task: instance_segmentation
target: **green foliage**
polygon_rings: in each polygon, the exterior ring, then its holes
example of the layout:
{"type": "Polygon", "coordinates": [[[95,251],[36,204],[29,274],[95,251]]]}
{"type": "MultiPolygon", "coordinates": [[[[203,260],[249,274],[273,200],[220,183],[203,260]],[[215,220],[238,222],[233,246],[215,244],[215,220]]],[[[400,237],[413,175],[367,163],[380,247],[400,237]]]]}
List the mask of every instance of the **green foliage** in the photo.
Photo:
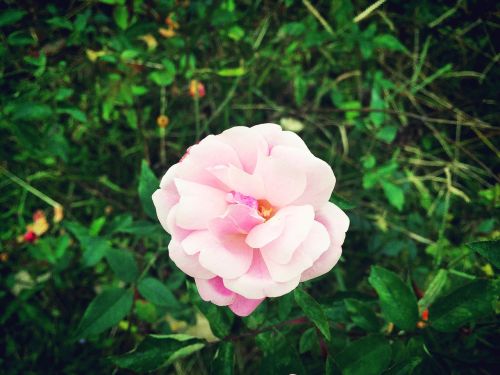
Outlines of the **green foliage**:
{"type": "Polygon", "coordinates": [[[129,312],[132,305],[133,295],[132,291],[119,288],[113,288],[104,291],[95,298],[89,305],[85,311],[81,320],[75,336],[83,338],[96,335],[115,325],[123,319],[129,312]]]}
{"type": "Polygon", "coordinates": [[[45,373],[49,362],[52,373],[120,373],[124,371],[190,374],[435,374],[495,374],[498,302],[500,184],[498,178],[498,113],[494,109],[500,70],[493,47],[497,29],[494,9],[469,0],[453,3],[410,0],[406,2],[343,1],[323,2],[285,0],[274,3],[243,1],[150,1],[34,2],[6,0],[0,11],[0,206],[0,330],[1,344],[0,374],[45,373]],[[167,169],[180,160],[188,148],[206,136],[236,125],[276,122],[301,136],[313,153],[331,165],[338,180],[330,201],[346,211],[351,223],[336,269],[284,296],[266,299],[252,315],[241,319],[225,308],[201,300],[192,279],[179,270],[167,255],[170,238],[158,221],[151,197],[167,169]],[[193,97],[194,80],[203,85],[204,96],[193,97]],[[35,227],[40,234],[29,242],[24,236],[35,227]],[[46,222],[33,223],[42,211],[46,222]]]}
{"type": "Polygon", "coordinates": [[[126,354],[112,358],[112,360],[118,367],[132,370],[138,372],[147,372],[156,370],[169,365],[176,360],[189,355],[203,348],[205,345],[203,341],[187,335],[177,334],[171,335],[149,335],[141,342],[135,350],[126,354]]]}
{"type": "Polygon", "coordinates": [[[413,331],[415,329],[418,317],[417,301],[415,296],[408,286],[393,272],[378,266],[373,266],[368,280],[375,289],[379,297],[383,314],[386,319],[402,329],[409,331],[413,331]]]}

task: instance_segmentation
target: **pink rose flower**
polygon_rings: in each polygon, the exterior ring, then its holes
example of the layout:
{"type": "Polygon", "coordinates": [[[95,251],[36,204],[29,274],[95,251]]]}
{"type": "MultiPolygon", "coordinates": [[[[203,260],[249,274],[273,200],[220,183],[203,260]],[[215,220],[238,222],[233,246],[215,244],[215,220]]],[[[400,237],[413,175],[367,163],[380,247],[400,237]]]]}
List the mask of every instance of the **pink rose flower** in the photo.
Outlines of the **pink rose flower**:
{"type": "Polygon", "coordinates": [[[292,291],[299,283],[325,274],[337,263],[349,224],[348,216],[329,200],[335,184],[335,176],[330,166],[313,155],[300,137],[274,124],[262,124],[251,127],[234,127],[216,135],[209,135],[199,143],[189,148],[181,161],[169,168],[153,198],[160,223],[172,237],[169,247],[170,257],[180,269],[194,279],[202,299],[220,306],[228,306],[236,315],[247,316],[267,297],[277,297],[292,291]]]}

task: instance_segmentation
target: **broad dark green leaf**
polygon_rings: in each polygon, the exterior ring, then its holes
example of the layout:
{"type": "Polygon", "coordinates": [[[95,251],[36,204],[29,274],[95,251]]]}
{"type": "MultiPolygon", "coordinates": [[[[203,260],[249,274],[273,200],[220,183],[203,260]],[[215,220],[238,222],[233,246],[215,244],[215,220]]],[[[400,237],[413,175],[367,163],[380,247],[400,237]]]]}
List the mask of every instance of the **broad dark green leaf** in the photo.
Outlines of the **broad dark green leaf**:
{"type": "Polygon", "coordinates": [[[1,27],[13,24],[17,22],[23,18],[26,14],[26,11],[17,9],[9,9],[0,13],[0,27],[1,27]]]}
{"type": "Polygon", "coordinates": [[[46,119],[52,115],[52,108],[45,104],[33,103],[24,103],[15,105],[12,116],[12,119],[15,121],[21,120],[30,121],[34,121],[46,119]]]}
{"type": "Polygon", "coordinates": [[[300,288],[294,289],[294,296],[297,303],[301,308],[309,319],[313,322],[327,340],[331,339],[330,329],[326,315],[321,305],[311,296],[307,292],[300,288]]]}
{"type": "Polygon", "coordinates": [[[77,331],[76,336],[80,338],[96,335],[117,324],[128,314],[132,306],[133,298],[133,294],[132,290],[128,290],[117,288],[108,289],[97,295],[87,308],[82,318],[77,331]]]}
{"type": "Polygon", "coordinates": [[[168,335],[149,335],[141,342],[135,350],[125,354],[111,358],[114,364],[119,367],[129,369],[141,373],[153,371],[169,365],[176,360],[190,355],[203,348],[205,345],[204,341],[184,334],[172,334],[168,335]]]}
{"type": "Polygon", "coordinates": [[[418,319],[418,310],[416,297],[409,287],[393,272],[378,266],[373,266],[368,280],[378,293],[383,314],[386,319],[402,329],[408,331],[414,330],[418,319]]]}
{"type": "Polygon", "coordinates": [[[141,166],[141,170],[139,180],[139,184],[138,189],[139,197],[145,212],[148,216],[155,220],[157,219],[156,212],[152,199],[152,195],[159,187],[159,183],[158,179],[152,171],[146,161],[142,160],[141,166]]]}
{"type": "Polygon", "coordinates": [[[475,251],[485,258],[497,268],[500,268],[500,240],[494,240],[492,241],[485,241],[475,242],[467,244],[468,247],[474,251],[475,251]]]}
{"type": "Polygon", "coordinates": [[[173,294],[160,280],[150,277],[141,280],[138,285],[138,290],[141,295],[146,299],[151,302],[159,306],[167,307],[172,308],[178,308],[179,304],[177,300],[173,294]]]}
{"type": "Polygon", "coordinates": [[[214,358],[212,364],[211,374],[218,375],[230,375],[234,374],[235,354],[235,348],[233,343],[229,341],[222,341],[219,345],[214,358]]]}
{"type": "Polygon", "coordinates": [[[385,338],[378,336],[367,336],[356,341],[351,344],[345,349],[335,356],[335,360],[342,371],[342,375],[379,375],[389,366],[391,358],[391,348],[389,343],[385,338]]]}
{"type": "Polygon", "coordinates": [[[128,251],[111,248],[107,250],[105,255],[106,259],[114,273],[115,273],[117,277],[126,282],[133,282],[139,276],[139,272],[137,264],[134,257],[132,253],[128,251]]]}
{"type": "Polygon", "coordinates": [[[437,330],[447,332],[451,332],[456,330],[466,324],[493,313],[492,305],[496,298],[493,286],[488,280],[477,280],[476,281],[460,287],[449,294],[436,300],[429,308],[429,318],[431,326],[437,330]]]}

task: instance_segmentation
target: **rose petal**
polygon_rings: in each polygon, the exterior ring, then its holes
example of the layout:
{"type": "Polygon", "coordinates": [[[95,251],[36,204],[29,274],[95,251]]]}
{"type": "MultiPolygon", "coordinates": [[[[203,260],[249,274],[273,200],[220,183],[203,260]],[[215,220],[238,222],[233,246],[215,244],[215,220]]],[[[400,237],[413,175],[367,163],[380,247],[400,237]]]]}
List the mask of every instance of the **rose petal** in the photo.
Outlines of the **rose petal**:
{"type": "Polygon", "coordinates": [[[202,279],[209,279],[215,277],[215,275],[201,266],[198,259],[198,255],[187,255],[183,250],[180,244],[174,240],[171,240],[168,247],[169,251],[169,256],[177,266],[180,269],[189,276],[202,279]]]}
{"type": "Polygon", "coordinates": [[[274,157],[268,157],[259,159],[255,172],[255,174],[261,176],[264,183],[265,193],[265,197],[271,205],[277,207],[284,207],[298,198],[305,191],[306,183],[306,177],[304,172],[294,165],[284,160],[274,157]]]}
{"type": "Polygon", "coordinates": [[[175,179],[175,183],[180,196],[176,217],[176,224],[182,228],[187,229],[206,229],[210,220],[223,214],[227,208],[226,193],[220,190],[208,186],[179,179],[175,179]]]}
{"type": "Polygon", "coordinates": [[[342,253],[342,247],[332,244],[328,250],[324,253],[316,260],[312,266],[303,272],[300,281],[302,282],[307,281],[322,275],[330,271],[335,265],[338,261],[342,253]]]}
{"type": "Polygon", "coordinates": [[[199,256],[199,262],[204,267],[215,274],[224,278],[235,278],[240,276],[247,272],[252,262],[253,250],[247,246],[244,240],[244,235],[236,235],[232,236],[226,236],[224,245],[220,244],[214,245],[214,243],[203,244],[199,256]]]}
{"type": "Polygon", "coordinates": [[[321,208],[316,214],[316,220],[324,224],[330,234],[331,239],[333,244],[340,246],[343,244],[345,238],[345,234],[348,230],[350,221],[348,217],[339,207],[329,201],[328,203],[321,207],[321,208]]]}
{"type": "Polygon", "coordinates": [[[303,150],[295,148],[283,146],[275,146],[270,155],[286,161],[298,167],[305,173],[307,182],[304,192],[296,200],[292,202],[295,205],[311,204],[318,209],[329,201],[331,195],[334,188],[336,179],[331,168],[326,162],[303,150]]]}
{"type": "Polygon", "coordinates": [[[224,283],[225,287],[249,299],[259,299],[267,297],[277,297],[285,294],[296,288],[300,280],[300,276],[287,282],[282,283],[273,281],[259,251],[255,249],[254,253],[252,263],[247,273],[238,278],[232,279],[224,278],[224,283]]]}
{"type": "Polygon", "coordinates": [[[286,208],[287,213],[285,227],[280,236],[263,247],[261,249],[263,256],[277,263],[284,264],[289,263],[295,251],[299,246],[307,237],[310,231],[314,221],[314,211],[312,206],[306,205],[304,206],[291,206],[286,208]]]}
{"type": "Polygon", "coordinates": [[[244,171],[251,173],[254,171],[259,155],[268,155],[268,144],[262,135],[255,131],[247,127],[240,126],[236,126],[222,132],[217,138],[223,142],[231,146],[237,153],[244,171]]]}
{"type": "Polygon", "coordinates": [[[250,128],[262,135],[268,143],[269,151],[271,151],[274,146],[279,145],[283,145],[298,148],[310,152],[307,146],[303,140],[296,134],[292,132],[288,131],[283,131],[280,125],[269,123],[254,125],[250,128]]]}
{"type": "Polygon", "coordinates": [[[264,183],[260,175],[253,175],[246,172],[231,165],[229,166],[218,166],[207,169],[211,173],[221,182],[228,187],[228,190],[235,191],[245,195],[251,196],[256,199],[264,198],[265,193],[264,183]]]}
{"type": "Polygon", "coordinates": [[[236,294],[236,297],[233,303],[228,306],[236,315],[244,317],[250,315],[262,302],[265,298],[257,299],[249,299],[242,296],[236,294]]]}
{"type": "Polygon", "coordinates": [[[314,265],[313,264],[323,253],[327,251],[330,245],[330,240],[329,235],[326,229],[321,223],[314,221],[310,231],[306,239],[297,249],[294,253],[290,261],[286,264],[280,264],[265,256],[267,253],[262,252],[263,257],[273,281],[281,282],[285,282],[293,279],[302,274],[307,269],[314,265]]]}
{"type": "Polygon", "coordinates": [[[224,306],[229,305],[235,302],[236,298],[236,294],[224,287],[223,280],[219,277],[215,277],[207,280],[203,279],[195,278],[195,282],[199,293],[201,298],[205,301],[209,301],[219,306],[224,306]]]}
{"type": "Polygon", "coordinates": [[[163,228],[167,230],[167,219],[171,209],[178,202],[179,198],[176,191],[174,193],[170,190],[162,189],[158,189],[153,193],[152,198],[154,205],[156,210],[157,216],[163,228]]]}

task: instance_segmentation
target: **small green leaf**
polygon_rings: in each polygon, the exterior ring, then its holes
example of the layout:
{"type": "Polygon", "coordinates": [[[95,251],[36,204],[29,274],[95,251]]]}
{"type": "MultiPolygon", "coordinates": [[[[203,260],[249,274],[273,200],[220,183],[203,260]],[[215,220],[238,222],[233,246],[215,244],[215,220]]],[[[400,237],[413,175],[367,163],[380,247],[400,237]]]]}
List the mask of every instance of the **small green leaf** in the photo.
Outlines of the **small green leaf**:
{"type": "Polygon", "coordinates": [[[388,321],[393,323],[400,328],[407,331],[414,331],[418,318],[418,310],[416,297],[408,286],[393,272],[378,266],[372,266],[368,281],[378,293],[383,315],[388,321]]]}
{"type": "Polygon", "coordinates": [[[112,362],[119,367],[129,369],[141,373],[150,372],[168,366],[176,360],[188,356],[201,349],[205,346],[203,341],[194,337],[182,334],[171,334],[169,335],[149,335],[140,343],[136,349],[123,355],[111,358],[112,362]]]}
{"type": "Polygon", "coordinates": [[[211,373],[219,375],[230,375],[234,374],[235,354],[235,348],[233,343],[229,341],[222,341],[219,345],[212,363],[212,369],[211,373]]]}
{"type": "Polygon", "coordinates": [[[390,204],[395,207],[398,211],[402,211],[405,202],[405,198],[403,190],[398,186],[388,181],[380,180],[381,184],[383,188],[384,193],[390,204]]]}
{"type": "Polygon", "coordinates": [[[244,76],[242,75],[246,74],[246,69],[243,67],[239,67],[235,68],[230,68],[218,70],[217,73],[219,76],[226,77],[235,77],[244,76]]]}
{"type": "Polygon", "coordinates": [[[437,273],[430,283],[425,292],[423,297],[418,301],[418,304],[421,309],[425,309],[429,307],[443,292],[448,280],[448,272],[444,269],[439,269],[437,273]]]}
{"type": "Polygon", "coordinates": [[[244,29],[236,25],[230,28],[228,32],[228,37],[236,41],[238,41],[242,39],[244,37],[245,33],[244,29]]]}
{"type": "Polygon", "coordinates": [[[379,85],[376,83],[372,89],[370,107],[373,111],[369,113],[369,117],[373,124],[378,128],[384,123],[385,119],[385,115],[384,111],[386,106],[384,99],[382,97],[379,85]]]}
{"type": "Polygon", "coordinates": [[[136,313],[139,320],[145,321],[150,323],[154,323],[158,318],[158,314],[155,305],[149,302],[144,300],[139,299],[135,301],[135,313],[136,313]]]}
{"type": "Polygon", "coordinates": [[[381,35],[377,35],[373,40],[374,45],[379,48],[383,48],[394,51],[403,51],[401,52],[407,51],[406,47],[403,45],[401,43],[395,36],[388,34],[383,34],[381,35]]]}
{"type": "Polygon", "coordinates": [[[327,340],[331,339],[330,329],[326,315],[321,305],[311,296],[307,292],[300,288],[294,289],[294,296],[297,303],[301,308],[309,319],[313,322],[327,340]]]}
{"type": "Polygon", "coordinates": [[[155,220],[157,219],[156,214],[156,210],[153,203],[152,199],[152,195],[159,187],[159,182],[157,178],[150,168],[146,161],[142,159],[138,190],[140,200],[142,204],[144,210],[146,214],[150,217],[155,220]]]}
{"type": "Polygon", "coordinates": [[[56,113],[63,113],[68,115],[79,122],[86,123],[87,121],[86,115],[82,111],[77,108],[59,108],[56,113]]]}
{"type": "Polygon", "coordinates": [[[375,137],[377,139],[383,141],[388,144],[392,143],[396,137],[398,129],[398,127],[396,126],[384,126],[376,132],[375,137]]]}
{"type": "Polygon", "coordinates": [[[362,106],[360,102],[358,101],[348,101],[341,104],[340,109],[345,110],[345,118],[348,123],[353,124],[355,121],[360,115],[360,110],[362,106]]]}
{"type": "Polygon", "coordinates": [[[139,272],[137,264],[132,253],[125,250],[120,250],[111,248],[107,250],[107,251],[105,256],[111,268],[118,278],[126,282],[133,282],[139,276],[139,272]]]}
{"type": "Polygon", "coordinates": [[[436,300],[429,308],[429,318],[431,326],[437,330],[447,332],[451,332],[455,331],[462,326],[477,319],[481,318],[493,313],[492,305],[496,298],[493,286],[488,280],[477,280],[460,287],[449,294],[436,300]]]}
{"type": "Polygon", "coordinates": [[[344,303],[348,312],[349,312],[351,316],[351,320],[359,327],[368,332],[377,332],[380,328],[380,323],[373,311],[367,304],[357,300],[348,298],[344,300],[344,303]]]}
{"type": "Polygon", "coordinates": [[[0,27],[7,26],[15,23],[19,21],[26,15],[26,11],[22,10],[14,9],[9,9],[0,13],[0,27]]]}
{"type": "Polygon", "coordinates": [[[294,95],[295,101],[298,106],[302,105],[303,102],[307,93],[308,85],[307,87],[307,82],[302,76],[298,75],[294,78],[293,84],[294,86],[294,95]]]}
{"type": "Polygon", "coordinates": [[[173,294],[160,280],[150,277],[148,277],[140,281],[138,285],[138,290],[141,295],[147,300],[155,304],[155,305],[172,308],[178,308],[179,305],[177,300],[173,294]]]}
{"type": "Polygon", "coordinates": [[[307,353],[305,352],[312,351],[318,344],[318,338],[316,333],[316,329],[317,328],[313,327],[308,329],[301,335],[299,342],[299,353],[302,354],[307,353]]]}
{"type": "Polygon", "coordinates": [[[117,324],[127,315],[131,308],[133,300],[133,294],[132,290],[126,290],[118,288],[113,288],[107,290],[96,296],[87,308],[77,330],[76,336],[82,338],[96,335],[117,324]]]}
{"type": "Polygon", "coordinates": [[[355,341],[342,351],[335,356],[335,360],[342,371],[342,375],[379,375],[389,366],[391,359],[391,348],[389,342],[381,336],[368,336],[355,341]]]}
{"type": "Polygon", "coordinates": [[[128,11],[127,7],[122,5],[120,5],[115,7],[113,13],[113,17],[115,21],[119,28],[123,30],[127,29],[128,25],[129,14],[128,11]]]}
{"type": "Polygon", "coordinates": [[[356,207],[356,205],[337,195],[332,195],[330,199],[330,202],[334,203],[336,205],[341,209],[344,210],[348,210],[352,209],[356,207]]]}
{"type": "Polygon", "coordinates": [[[491,241],[485,241],[475,242],[467,244],[468,247],[479,254],[491,263],[497,268],[500,268],[500,240],[495,240],[491,241]]]}

